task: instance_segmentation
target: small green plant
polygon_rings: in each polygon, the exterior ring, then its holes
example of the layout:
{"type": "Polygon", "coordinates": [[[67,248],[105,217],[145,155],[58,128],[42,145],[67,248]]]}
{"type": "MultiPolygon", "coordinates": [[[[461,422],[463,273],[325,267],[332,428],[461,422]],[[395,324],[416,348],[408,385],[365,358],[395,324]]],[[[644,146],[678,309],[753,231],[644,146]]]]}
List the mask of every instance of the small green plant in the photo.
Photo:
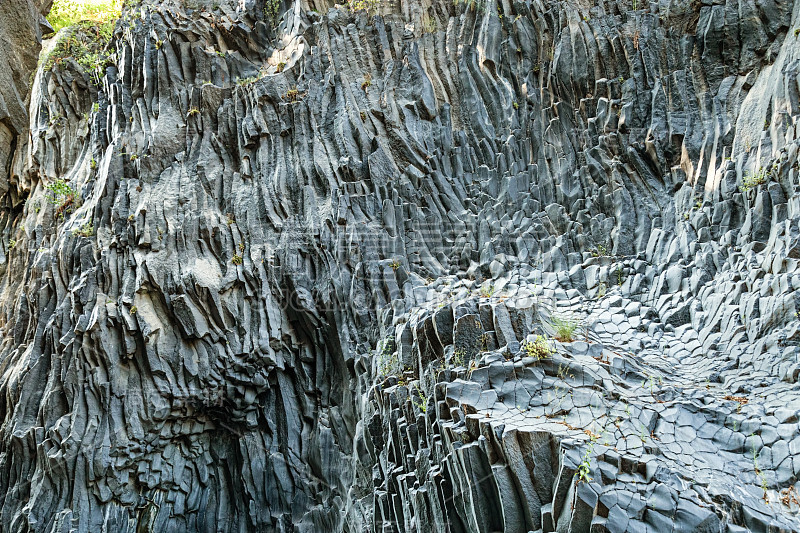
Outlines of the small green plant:
{"type": "Polygon", "coordinates": [[[648,388],[651,396],[654,396],[655,388],[655,377],[652,375],[645,374],[646,379],[642,381],[641,386],[643,388],[648,388]]]}
{"type": "Polygon", "coordinates": [[[798,35],[800,35],[800,28],[796,28],[794,31],[794,34],[797,39],[798,35]]]}
{"type": "Polygon", "coordinates": [[[97,113],[99,112],[100,108],[100,107],[99,103],[95,102],[92,106],[92,112],[97,113]]]}
{"type": "Polygon", "coordinates": [[[371,14],[376,11],[380,4],[380,0],[347,0],[347,5],[351,12],[355,13],[357,11],[364,10],[371,14]]]}
{"type": "Polygon", "coordinates": [[[591,253],[592,257],[600,257],[607,256],[609,255],[609,251],[607,246],[603,244],[598,244],[595,248],[591,253]]]}
{"type": "Polygon", "coordinates": [[[754,469],[755,472],[760,484],[760,486],[763,492],[763,498],[766,503],[769,503],[768,492],[769,489],[765,473],[760,469],[758,461],[760,453],[759,455],[754,444],[752,449],[754,469]]]}
{"type": "MultiPolygon", "coordinates": [[[[236,78],[236,86],[244,86],[249,85],[263,78],[267,75],[267,71],[262,68],[256,75],[244,78],[236,78]]],[[[208,84],[212,84],[209,81],[208,84]]]]}
{"type": "Polygon", "coordinates": [[[367,73],[364,77],[364,81],[361,85],[361,89],[365,91],[371,86],[372,82],[371,74],[367,73]]]}
{"type": "Polygon", "coordinates": [[[360,113],[360,117],[363,123],[364,122],[365,122],[367,118],[367,115],[365,111],[361,111],[360,113]]]}
{"type": "Polygon", "coordinates": [[[130,313],[131,315],[135,315],[136,314],[138,310],[137,305],[136,307],[135,305],[130,308],[130,313]]]}
{"type": "Polygon", "coordinates": [[[17,243],[17,241],[13,239],[12,238],[9,242],[8,249],[10,250],[15,248],[17,243]]]}
{"type": "Polygon", "coordinates": [[[589,444],[576,471],[575,475],[577,479],[576,482],[581,483],[581,482],[585,483],[590,481],[593,479],[589,476],[591,469],[591,457],[595,443],[597,439],[593,436],[592,436],[589,444]]]}
{"type": "Polygon", "coordinates": [[[97,168],[97,163],[93,156],[90,161],[90,169],[92,170],[96,170],[97,168]]]}
{"type": "Polygon", "coordinates": [[[279,62],[276,66],[276,72],[278,73],[282,72],[285,68],[286,67],[286,63],[284,62],[279,62]]]}
{"type": "Polygon", "coordinates": [[[396,259],[392,261],[389,266],[394,270],[396,271],[401,265],[401,263],[396,259]]]}
{"type": "Polygon", "coordinates": [[[551,324],[555,331],[555,338],[562,342],[571,342],[574,340],[573,336],[580,324],[577,320],[569,317],[553,316],[551,318],[551,324]]]}
{"type": "Polygon", "coordinates": [[[377,358],[377,369],[380,376],[386,377],[392,375],[400,374],[401,368],[398,354],[395,348],[394,338],[389,334],[385,338],[379,341],[376,352],[377,358]]]}
{"type": "Polygon", "coordinates": [[[133,162],[137,160],[139,156],[136,154],[131,154],[130,157],[130,161],[133,162]]]}
{"type": "Polygon", "coordinates": [[[495,291],[495,287],[492,285],[488,285],[480,288],[480,296],[484,298],[491,298],[493,295],[495,291]]]}
{"type": "Polygon", "coordinates": [[[92,222],[87,222],[79,228],[72,231],[72,235],[75,236],[86,237],[86,238],[94,236],[95,232],[92,222]]]}
{"type": "Polygon", "coordinates": [[[291,102],[295,102],[300,98],[300,94],[298,90],[299,89],[294,88],[289,90],[288,90],[284,96],[284,98],[290,101],[291,102]]]}
{"type": "Polygon", "coordinates": [[[238,254],[234,254],[231,259],[231,262],[235,265],[242,265],[243,261],[243,259],[242,255],[238,254]]]}
{"type": "Polygon", "coordinates": [[[265,0],[265,5],[263,12],[265,21],[273,29],[277,27],[280,20],[280,8],[281,4],[280,0],[265,0]]]}
{"type": "Polygon", "coordinates": [[[598,284],[597,299],[601,299],[605,297],[607,293],[607,285],[605,282],[601,282],[598,284]]]}
{"type": "Polygon", "coordinates": [[[418,384],[416,386],[416,390],[419,400],[412,400],[415,406],[423,413],[427,412],[428,399],[418,384]]]}
{"type": "Polygon", "coordinates": [[[514,101],[512,104],[513,108],[516,110],[520,109],[519,108],[519,105],[517,101],[514,101]]]}
{"type": "Polygon", "coordinates": [[[190,108],[187,114],[187,116],[191,117],[197,115],[201,114],[200,113],[199,109],[197,107],[194,107],[190,108]]]}
{"type": "Polygon", "coordinates": [[[479,353],[484,353],[488,351],[490,337],[488,333],[484,333],[477,339],[476,344],[476,348],[479,353]]]}
{"type": "Polygon", "coordinates": [[[56,213],[63,216],[64,213],[71,211],[77,202],[78,194],[76,190],[67,184],[65,180],[59,178],[53,183],[46,186],[48,192],[47,197],[48,202],[56,206],[56,213]]]}
{"type": "Polygon", "coordinates": [[[523,349],[526,356],[534,358],[536,360],[541,360],[547,358],[555,351],[546,338],[541,335],[537,335],[533,342],[525,342],[523,345],[523,349]]]}
{"type": "Polygon", "coordinates": [[[742,185],[739,187],[740,191],[745,193],[762,184],[766,183],[767,180],[766,171],[763,167],[760,167],[756,173],[752,173],[748,172],[744,175],[742,181],[742,185]]]}
{"type": "Polygon", "coordinates": [[[465,366],[467,358],[467,354],[465,350],[461,349],[457,349],[453,351],[453,355],[451,359],[451,363],[456,367],[460,367],[465,366]]]}

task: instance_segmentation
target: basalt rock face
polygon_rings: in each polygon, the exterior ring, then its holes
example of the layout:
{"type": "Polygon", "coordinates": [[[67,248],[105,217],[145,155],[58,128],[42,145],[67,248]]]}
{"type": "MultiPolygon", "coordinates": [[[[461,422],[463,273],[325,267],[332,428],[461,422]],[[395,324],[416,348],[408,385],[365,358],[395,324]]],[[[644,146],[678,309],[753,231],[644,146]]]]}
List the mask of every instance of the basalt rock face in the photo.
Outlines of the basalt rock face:
{"type": "Polygon", "coordinates": [[[8,183],[11,160],[16,147],[26,140],[29,123],[27,112],[28,97],[31,78],[36,67],[40,49],[43,29],[51,29],[41,13],[49,11],[49,6],[30,0],[19,0],[12,2],[4,2],[0,7],[0,64],[2,68],[0,72],[0,189],[5,195],[9,188],[8,183]]]}
{"type": "Polygon", "coordinates": [[[146,2],[126,7],[108,46],[114,60],[97,75],[49,42],[32,87],[29,141],[16,146],[3,206],[0,374],[0,530],[42,532],[287,531],[791,531],[800,528],[798,477],[800,473],[798,274],[798,85],[800,6],[787,2],[602,2],[597,5],[557,2],[418,2],[378,5],[373,15],[318,3],[146,2]],[[569,343],[558,320],[581,322],[569,343]]]}

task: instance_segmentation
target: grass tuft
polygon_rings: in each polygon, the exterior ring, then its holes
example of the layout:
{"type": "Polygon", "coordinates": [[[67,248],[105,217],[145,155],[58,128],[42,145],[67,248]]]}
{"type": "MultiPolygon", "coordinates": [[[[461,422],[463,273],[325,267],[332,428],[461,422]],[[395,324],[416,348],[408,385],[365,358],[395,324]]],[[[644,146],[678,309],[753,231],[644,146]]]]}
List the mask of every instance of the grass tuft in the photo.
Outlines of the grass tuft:
{"type": "Polygon", "coordinates": [[[570,317],[552,316],[551,319],[551,324],[555,331],[555,338],[562,342],[572,342],[574,339],[574,335],[580,324],[580,322],[570,317]]]}

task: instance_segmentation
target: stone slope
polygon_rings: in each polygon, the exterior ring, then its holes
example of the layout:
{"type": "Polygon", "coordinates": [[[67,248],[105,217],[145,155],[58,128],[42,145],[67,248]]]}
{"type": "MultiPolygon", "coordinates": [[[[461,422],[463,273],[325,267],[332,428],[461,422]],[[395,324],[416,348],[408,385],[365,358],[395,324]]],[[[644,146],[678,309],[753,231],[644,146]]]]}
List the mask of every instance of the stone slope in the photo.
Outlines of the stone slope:
{"type": "Polygon", "coordinates": [[[76,60],[44,61],[32,86],[29,141],[15,150],[3,218],[0,371],[0,529],[11,531],[484,531],[797,530],[800,524],[794,493],[800,462],[796,288],[798,172],[795,132],[799,7],[787,2],[688,3],[418,2],[380,5],[378,17],[321,4],[147,1],[127,6],[107,49],[114,54],[99,76],[76,60]],[[540,362],[527,357],[525,343],[552,332],[552,316],[567,312],[582,320],[581,342],[557,344],[558,351],[540,362]]]}

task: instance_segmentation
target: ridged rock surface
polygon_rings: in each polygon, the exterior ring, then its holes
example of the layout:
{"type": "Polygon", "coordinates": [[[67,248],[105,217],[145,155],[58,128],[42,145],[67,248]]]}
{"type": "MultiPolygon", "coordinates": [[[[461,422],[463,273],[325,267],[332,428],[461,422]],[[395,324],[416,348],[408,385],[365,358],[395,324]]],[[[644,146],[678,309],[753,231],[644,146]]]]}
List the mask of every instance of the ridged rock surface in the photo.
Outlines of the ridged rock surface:
{"type": "MultiPolygon", "coordinates": [[[[31,0],[16,0],[0,4],[0,104],[0,190],[7,201],[9,170],[12,158],[17,147],[27,135],[29,123],[27,109],[30,84],[36,66],[41,44],[43,29],[53,31],[40,12],[46,12],[52,2],[43,2],[31,0]]],[[[12,202],[17,202],[18,198],[10,198],[12,202]]]]}
{"type": "MultiPolygon", "coordinates": [[[[404,2],[378,5],[375,15],[317,2],[265,6],[260,0],[145,1],[126,7],[109,45],[113,60],[99,76],[67,57],[41,62],[31,90],[29,138],[16,144],[3,198],[0,301],[0,532],[257,532],[795,531],[800,529],[800,359],[800,273],[800,209],[797,122],[800,111],[800,3],[781,1],[541,2],[404,2]],[[552,340],[559,316],[581,322],[572,343],[552,340]],[[553,351],[544,358],[530,357],[538,334],[553,351]]],[[[59,54],[58,42],[48,42],[44,54],[59,54]]],[[[0,7],[0,29],[13,16],[0,7]]]]}

